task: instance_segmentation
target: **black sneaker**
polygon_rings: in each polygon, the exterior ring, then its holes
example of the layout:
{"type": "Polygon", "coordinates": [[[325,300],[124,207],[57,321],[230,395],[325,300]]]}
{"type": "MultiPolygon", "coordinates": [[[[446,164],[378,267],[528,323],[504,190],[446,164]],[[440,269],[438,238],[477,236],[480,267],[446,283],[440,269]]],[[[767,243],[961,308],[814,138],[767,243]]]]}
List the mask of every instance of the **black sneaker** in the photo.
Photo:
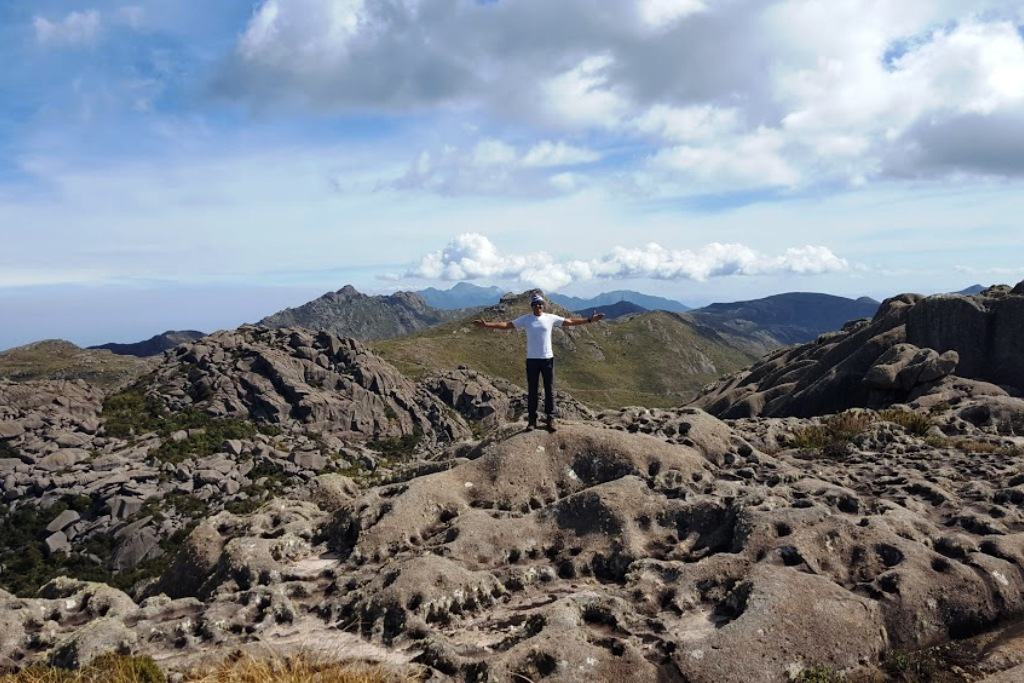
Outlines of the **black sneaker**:
{"type": "Polygon", "coordinates": [[[555,422],[555,418],[552,416],[548,416],[546,426],[547,431],[552,433],[556,431],[555,422]]]}
{"type": "Polygon", "coordinates": [[[530,421],[527,425],[524,431],[526,432],[530,432],[534,431],[537,427],[537,425],[535,421],[530,421]]]}

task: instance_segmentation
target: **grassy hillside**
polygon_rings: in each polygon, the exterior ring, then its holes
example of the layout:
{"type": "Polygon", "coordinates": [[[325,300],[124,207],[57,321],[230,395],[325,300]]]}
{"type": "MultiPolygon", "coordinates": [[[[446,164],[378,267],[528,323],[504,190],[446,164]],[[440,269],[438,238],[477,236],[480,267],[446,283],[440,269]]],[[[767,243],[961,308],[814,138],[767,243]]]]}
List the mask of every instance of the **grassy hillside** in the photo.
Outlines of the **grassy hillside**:
{"type": "Polygon", "coordinates": [[[101,387],[108,388],[120,387],[130,383],[153,367],[155,361],[128,356],[115,355],[110,350],[86,350],[64,340],[45,340],[0,352],[0,376],[17,381],[44,379],[82,379],[101,387]]]}
{"type": "MultiPolygon", "coordinates": [[[[700,387],[724,374],[751,365],[754,354],[740,350],[713,331],[672,313],[656,311],[638,315],[622,321],[608,321],[554,332],[557,386],[590,405],[610,407],[639,404],[650,406],[678,405],[690,399],[700,387]]],[[[439,370],[465,365],[485,373],[507,379],[521,386],[525,385],[525,335],[520,331],[483,330],[472,326],[472,317],[423,330],[406,337],[373,343],[374,349],[411,377],[420,378],[439,370]]],[[[510,320],[528,311],[526,296],[522,295],[485,310],[483,317],[488,320],[510,320]]],[[[571,315],[556,305],[549,311],[564,315],[571,315]]]]}

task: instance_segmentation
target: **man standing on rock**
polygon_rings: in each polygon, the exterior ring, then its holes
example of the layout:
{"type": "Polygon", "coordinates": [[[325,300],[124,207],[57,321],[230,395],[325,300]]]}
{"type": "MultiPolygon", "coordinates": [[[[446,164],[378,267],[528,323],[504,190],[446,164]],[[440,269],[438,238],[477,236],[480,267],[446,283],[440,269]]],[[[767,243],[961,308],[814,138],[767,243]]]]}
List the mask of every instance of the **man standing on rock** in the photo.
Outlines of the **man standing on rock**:
{"type": "Polygon", "coordinates": [[[603,313],[594,313],[588,318],[567,318],[557,315],[543,312],[545,301],[540,294],[534,294],[531,300],[532,313],[523,315],[513,321],[487,322],[481,319],[473,321],[476,326],[491,329],[506,330],[516,328],[525,330],[527,335],[527,358],[526,362],[528,393],[528,420],[527,431],[533,431],[537,425],[538,391],[538,378],[543,376],[545,395],[545,409],[548,431],[555,432],[554,407],[552,329],[556,327],[581,325],[600,321],[605,317],[603,313]]]}

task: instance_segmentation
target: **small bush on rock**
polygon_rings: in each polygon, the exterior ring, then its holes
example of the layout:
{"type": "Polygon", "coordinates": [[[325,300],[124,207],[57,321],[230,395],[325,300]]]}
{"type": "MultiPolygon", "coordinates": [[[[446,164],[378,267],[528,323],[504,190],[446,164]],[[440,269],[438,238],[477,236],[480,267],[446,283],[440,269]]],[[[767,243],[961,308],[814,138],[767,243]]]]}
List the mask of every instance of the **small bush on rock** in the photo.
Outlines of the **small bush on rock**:
{"type": "Polygon", "coordinates": [[[870,413],[849,411],[828,417],[822,424],[805,427],[794,431],[790,440],[790,445],[795,448],[820,451],[824,455],[828,457],[841,457],[848,453],[849,445],[854,438],[866,430],[874,421],[874,417],[870,413]]]}
{"type": "Polygon", "coordinates": [[[63,512],[70,509],[83,514],[94,512],[94,500],[84,496],[65,496],[47,509],[33,505],[23,505],[12,511],[0,504],[0,588],[20,596],[33,595],[38,588],[52,579],[63,574],[94,581],[110,581],[110,574],[106,569],[80,554],[65,555],[61,553],[49,555],[46,550],[44,540],[47,535],[46,526],[63,512]]]}
{"type": "Polygon", "coordinates": [[[804,669],[798,674],[791,678],[792,683],[839,683],[845,679],[831,667],[820,665],[804,669]]]}
{"type": "Polygon", "coordinates": [[[938,674],[945,672],[947,668],[946,663],[942,661],[932,651],[927,650],[918,652],[907,652],[897,651],[891,652],[885,657],[882,667],[891,680],[907,683],[923,683],[933,681],[938,674]]]}
{"type": "Polygon", "coordinates": [[[879,416],[881,420],[893,423],[901,426],[909,434],[924,437],[933,425],[932,421],[926,415],[908,410],[892,409],[880,411],[879,416]]]}
{"type": "Polygon", "coordinates": [[[1009,458],[1018,457],[1024,452],[1019,446],[969,438],[934,437],[930,436],[924,440],[928,445],[934,448],[946,448],[958,450],[963,453],[971,454],[992,455],[1009,458]]]}
{"type": "Polygon", "coordinates": [[[145,394],[140,384],[108,397],[104,402],[102,413],[105,431],[108,436],[127,438],[147,433],[157,433],[166,438],[173,432],[180,430],[203,429],[207,431],[233,434],[224,438],[249,438],[257,432],[276,437],[282,430],[275,425],[236,419],[215,418],[195,408],[172,413],[157,397],[145,394]]]}
{"type": "Polygon", "coordinates": [[[378,451],[387,458],[394,459],[404,459],[413,454],[419,446],[424,437],[422,430],[417,426],[412,433],[403,436],[380,440],[371,441],[368,445],[378,451]]]}

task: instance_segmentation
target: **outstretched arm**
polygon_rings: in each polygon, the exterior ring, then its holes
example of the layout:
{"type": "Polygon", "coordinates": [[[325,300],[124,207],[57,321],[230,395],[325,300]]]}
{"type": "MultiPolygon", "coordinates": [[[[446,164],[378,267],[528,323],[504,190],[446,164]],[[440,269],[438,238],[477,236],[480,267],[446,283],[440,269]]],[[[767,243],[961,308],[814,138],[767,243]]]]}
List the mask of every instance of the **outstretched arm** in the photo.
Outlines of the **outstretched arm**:
{"type": "Polygon", "coordinates": [[[491,322],[487,322],[481,319],[472,321],[476,326],[488,329],[498,329],[505,330],[514,329],[513,323],[508,321],[491,322]]]}
{"type": "Polygon", "coordinates": [[[563,321],[562,326],[567,327],[582,325],[590,323],[598,322],[605,317],[605,313],[594,313],[587,318],[567,318],[563,321]]]}

